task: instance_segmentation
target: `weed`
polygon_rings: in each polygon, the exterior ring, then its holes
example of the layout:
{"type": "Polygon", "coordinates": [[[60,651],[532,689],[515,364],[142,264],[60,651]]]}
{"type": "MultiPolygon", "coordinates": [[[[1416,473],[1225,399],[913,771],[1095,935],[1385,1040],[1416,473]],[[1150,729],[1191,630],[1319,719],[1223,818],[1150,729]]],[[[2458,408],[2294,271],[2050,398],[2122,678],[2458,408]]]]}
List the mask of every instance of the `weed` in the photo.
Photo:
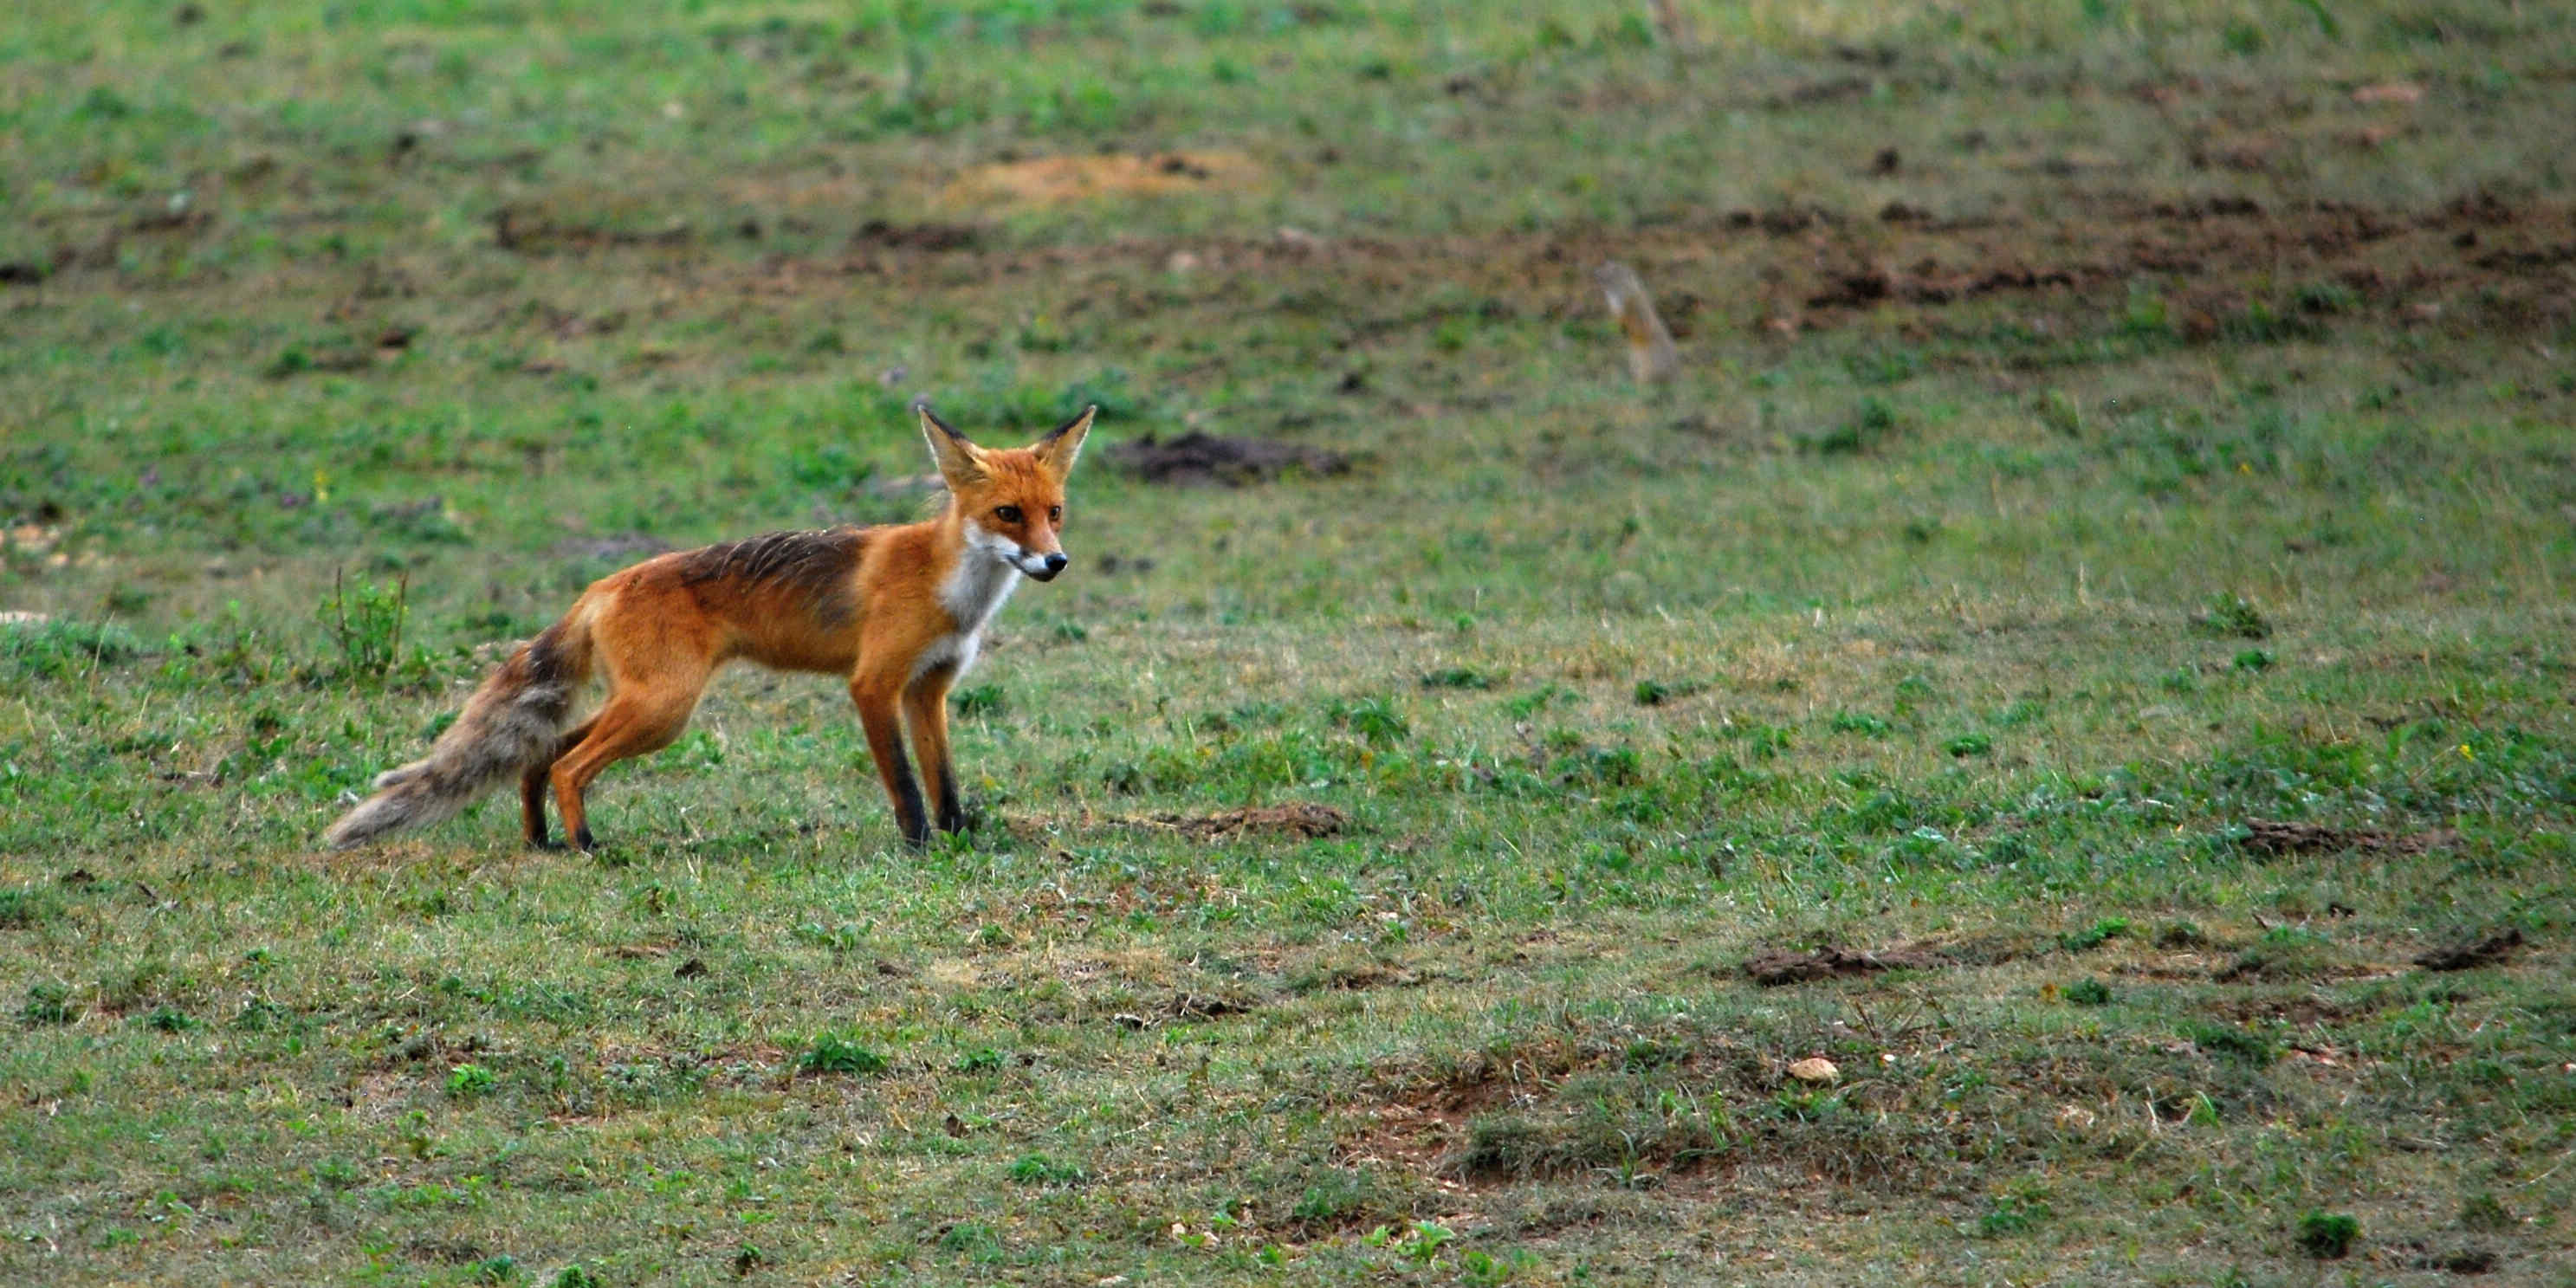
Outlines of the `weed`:
{"type": "Polygon", "coordinates": [[[202,1023],[184,1011],[165,1005],[156,1007],[139,1021],[145,1028],[162,1033],[182,1033],[202,1027],[202,1023]]]}
{"type": "Polygon", "coordinates": [[[2456,1221],[2461,1227],[2475,1231],[2494,1233],[2516,1229],[2520,1223],[2513,1213],[2491,1192],[2481,1191],[2466,1196],[2462,1199],[2456,1221]]]}
{"type": "Polygon", "coordinates": [[[1697,694],[1707,687],[1703,681],[1680,681],[1668,682],[1646,679],[1637,682],[1634,691],[1634,700],[1640,706],[1656,706],[1672,700],[1697,694]]]}
{"type": "Polygon", "coordinates": [[[1978,1222],[1978,1235],[1988,1238],[1998,1238],[2027,1233],[2054,1215],[2053,1209],[2036,1185],[2023,1182],[1994,1197],[1978,1222]]]}
{"type": "Polygon", "coordinates": [[[0,890],[0,929],[28,929],[58,917],[61,911],[58,901],[44,892],[20,887],[0,890]]]}
{"type": "Polygon", "coordinates": [[[2062,994],[2070,1003],[2082,1006],[2102,1006],[2114,1001],[2114,996],[2110,988],[2098,978],[2087,977],[2065,987],[2062,994]]]}
{"type": "Polygon", "coordinates": [[[2089,951],[2112,939],[2129,933],[2133,924],[2126,918],[2104,918],[2078,931],[2061,934],[2058,938],[2058,945],[2062,951],[2073,953],[2089,951]]]}
{"type": "Polygon", "coordinates": [[[1011,1180],[1019,1184],[1057,1187],[1081,1185],[1089,1179],[1089,1173],[1079,1164],[1058,1160],[1042,1153],[1032,1153],[1021,1156],[1008,1167],[1007,1174],[1011,1180]]]}
{"type": "Polygon", "coordinates": [[[1903,426],[1902,418],[1893,405],[1874,395],[1863,398],[1850,417],[1826,431],[1801,437],[1799,446],[1808,451],[1825,456],[1865,454],[1879,448],[1899,434],[1903,426]]]}
{"type": "Polygon", "coordinates": [[[1327,706],[1327,714],[1334,724],[1348,728],[1373,743],[1395,743],[1408,738],[1412,732],[1410,723],[1390,698],[1372,697],[1355,700],[1337,700],[1327,706]]]}
{"type": "Polygon", "coordinates": [[[2183,1035],[2204,1052],[2255,1065],[2268,1064],[2278,1058],[2279,1048],[2274,1042],[2243,1027],[2194,1020],[2184,1024],[2183,1035]]]}
{"type": "Polygon", "coordinates": [[[2212,598],[2201,612],[2193,618],[2194,627],[2204,634],[2222,638],[2264,639],[2271,634],[2272,627],[2252,604],[2240,596],[2232,594],[2222,594],[2212,598]]]}
{"type": "Polygon", "coordinates": [[[1437,669],[1423,674],[1420,679],[1421,686],[1427,688],[1482,690],[1492,689],[1506,677],[1489,671],[1462,666],[1437,669]]]}
{"type": "Polygon", "coordinates": [[[67,1025],[79,1018],[82,1009],[71,1000],[70,991],[60,984],[48,981],[39,981],[29,985],[18,1012],[19,1022],[28,1027],[67,1025]]]}
{"type": "Polygon", "coordinates": [[[335,571],[331,594],[316,611],[337,653],[343,675],[380,680],[393,669],[400,657],[402,635],[408,611],[408,573],[402,574],[391,588],[363,581],[351,586],[335,571]]]}
{"type": "Polygon", "coordinates": [[[1004,1052],[992,1047],[985,1047],[960,1054],[951,1065],[952,1071],[962,1074],[973,1074],[999,1071],[1007,1066],[1008,1058],[1004,1052]]]}
{"type": "Polygon", "coordinates": [[[1981,757],[1991,755],[1993,750],[1993,739],[1984,733],[1967,733],[1952,738],[1942,743],[1942,749],[1954,758],[1981,757]]]}
{"type": "Polygon", "coordinates": [[[1003,712],[1005,702],[1003,689],[997,684],[988,683],[970,686],[963,686],[952,691],[951,702],[956,715],[961,718],[980,718],[994,716],[1003,712]]]}
{"type": "Polygon", "coordinates": [[[445,1084],[448,1096],[461,1099],[478,1096],[490,1092],[497,1083],[496,1075],[487,1067],[472,1063],[463,1063],[452,1068],[445,1084]]]}
{"type": "Polygon", "coordinates": [[[2330,1214],[2319,1211],[2310,1211],[2299,1219],[2294,1238],[2302,1251],[2319,1260],[2338,1259],[2347,1255],[2360,1235],[2360,1225],[2356,1218],[2345,1214],[2330,1214]]]}
{"type": "Polygon", "coordinates": [[[810,1074],[872,1075],[883,1072],[889,1067],[886,1059],[875,1051],[841,1037],[827,1034],[818,1038],[799,1058],[798,1070],[810,1074]]]}
{"type": "Polygon", "coordinates": [[[1892,733],[1892,727],[1889,722],[1879,717],[1863,713],[1845,711],[1834,713],[1829,722],[1829,727],[1833,732],[1858,734],[1873,738],[1886,738],[1892,733]]]}

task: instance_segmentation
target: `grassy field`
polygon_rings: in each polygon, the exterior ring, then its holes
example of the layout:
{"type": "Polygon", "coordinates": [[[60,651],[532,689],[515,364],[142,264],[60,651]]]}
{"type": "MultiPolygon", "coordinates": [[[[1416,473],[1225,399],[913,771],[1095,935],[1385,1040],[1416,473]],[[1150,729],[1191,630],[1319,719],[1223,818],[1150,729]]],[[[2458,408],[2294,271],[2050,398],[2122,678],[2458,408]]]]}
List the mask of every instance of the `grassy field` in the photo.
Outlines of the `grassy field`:
{"type": "Polygon", "coordinates": [[[1744,3],[1471,5],[1423,0],[856,0],[841,4],[348,1],[19,7],[0,28],[0,868],[0,1280],[16,1283],[521,1283],[2576,1284],[2576,173],[2576,14],[2538,3],[1744,3]],[[601,780],[598,856],[524,853],[508,800],[382,849],[326,855],[314,838],[375,771],[412,757],[511,641],[643,553],[789,527],[913,518],[934,502],[906,403],[923,393],[970,433],[1005,442],[1097,401],[1104,419],[1073,485],[1066,578],[1019,592],[955,703],[974,831],[904,853],[839,683],[742,671],[721,678],[680,744],[601,780]],[[1151,482],[1125,452],[1196,429],[1347,461],[1234,486],[1151,482]],[[1681,378],[1638,389],[1590,277],[1607,258],[1636,266],[1682,339],[1681,378]]]}

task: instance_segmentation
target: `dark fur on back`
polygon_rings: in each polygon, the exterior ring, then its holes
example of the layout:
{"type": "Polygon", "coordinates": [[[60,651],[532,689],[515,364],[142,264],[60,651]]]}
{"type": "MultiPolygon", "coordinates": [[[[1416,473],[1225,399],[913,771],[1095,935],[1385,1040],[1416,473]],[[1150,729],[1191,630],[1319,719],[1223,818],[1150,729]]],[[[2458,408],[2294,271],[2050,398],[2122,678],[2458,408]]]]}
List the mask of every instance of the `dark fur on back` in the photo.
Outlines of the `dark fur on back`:
{"type": "Polygon", "coordinates": [[[732,579],[755,583],[773,583],[791,588],[807,596],[819,621],[835,628],[853,621],[856,611],[850,576],[866,540],[864,531],[844,524],[830,529],[774,532],[688,552],[679,568],[686,584],[732,579]]]}
{"type": "Polygon", "coordinates": [[[520,648],[474,692],[459,715],[423,759],[379,775],[373,793],[325,833],[325,844],[343,850],[393,831],[438,821],[455,814],[493,785],[553,756],[591,662],[587,628],[568,616],[520,648]]]}

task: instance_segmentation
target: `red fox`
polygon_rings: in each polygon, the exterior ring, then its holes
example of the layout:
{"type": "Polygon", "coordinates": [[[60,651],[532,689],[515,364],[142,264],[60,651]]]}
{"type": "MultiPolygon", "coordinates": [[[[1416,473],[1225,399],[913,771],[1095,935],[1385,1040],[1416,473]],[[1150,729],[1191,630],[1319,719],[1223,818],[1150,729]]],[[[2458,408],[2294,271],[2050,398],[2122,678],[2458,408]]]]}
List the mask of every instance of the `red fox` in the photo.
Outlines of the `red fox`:
{"type": "Polygon", "coordinates": [[[1049,582],[1069,563],[1060,543],[1066,480],[1096,414],[1092,406],[1025,449],[981,449],[921,405],[920,426],[951,497],[939,517],[911,524],[779,533],[655,557],[594,582],[561,619],[522,646],[477,689],[425,758],[378,776],[373,794],[330,827],[323,841],[338,850],[451,816],[514,772],[520,776],[526,839],[551,849],[544,804],[550,786],[570,842],[586,852],[596,845],[584,811],[583,791],[609,764],[664,748],[682,732],[714,670],[738,657],[777,669],[844,674],[905,843],[926,845],[932,821],[905,753],[901,722],[908,721],[941,830],[960,831],[965,822],[949,753],[946,693],[977,656],[981,631],[1023,575],[1049,582]],[[606,670],[609,694],[598,712],[567,731],[578,691],[596,668],[606,670]]]}

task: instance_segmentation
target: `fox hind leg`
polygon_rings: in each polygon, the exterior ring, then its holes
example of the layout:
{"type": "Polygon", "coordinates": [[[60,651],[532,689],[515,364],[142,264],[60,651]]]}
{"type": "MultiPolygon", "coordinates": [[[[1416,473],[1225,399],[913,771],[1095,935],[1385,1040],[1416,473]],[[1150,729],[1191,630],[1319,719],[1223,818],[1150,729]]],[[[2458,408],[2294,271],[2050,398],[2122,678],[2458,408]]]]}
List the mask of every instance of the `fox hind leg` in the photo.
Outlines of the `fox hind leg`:
{"type": "Polygon", "coordinates": [[[597,843],[586,822],[584,791],[600,772],[620,760],[644,755],[669,745],[685,729],[705,678],[699,675],[694,682],[678,683],[679,677],[659,677],[653,687],[636,686],[619,690],[587,727],[586,736],[552,764],[546,775],[572,846],[584,852],[594,851],[597,843]]]}
{"type": "Polygon", "coordinates": [[[594,716],[564,734],[551,754],[542,761],[528,766],[522,775],[521,788],[525,840],[530,847],[542,850],[553,850],[562,848],[549,834],[545,809],[545,800],[552,766],[585,740],[598,720],[594,716]]]}

